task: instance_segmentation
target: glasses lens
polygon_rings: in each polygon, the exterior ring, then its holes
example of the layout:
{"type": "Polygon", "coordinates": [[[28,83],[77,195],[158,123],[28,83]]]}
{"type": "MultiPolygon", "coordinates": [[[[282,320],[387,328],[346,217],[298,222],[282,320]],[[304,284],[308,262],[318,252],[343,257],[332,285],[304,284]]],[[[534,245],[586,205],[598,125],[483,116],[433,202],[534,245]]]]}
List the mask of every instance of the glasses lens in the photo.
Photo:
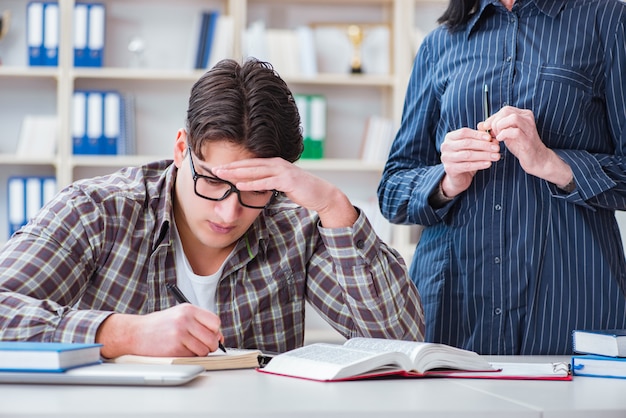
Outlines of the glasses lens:
{"type": "Polygon", "coordinates": [[[214,177],[202,176],[198,178],[196,185],[196,192],[201,195],[213,200],[219,200],[223,199],[233,192],[237,193],[241,204],[245,206],[249,206],[261,208],[267,205],[272,198],[273,192],[271,191],[240,191],[226,181],[214,177]]]}

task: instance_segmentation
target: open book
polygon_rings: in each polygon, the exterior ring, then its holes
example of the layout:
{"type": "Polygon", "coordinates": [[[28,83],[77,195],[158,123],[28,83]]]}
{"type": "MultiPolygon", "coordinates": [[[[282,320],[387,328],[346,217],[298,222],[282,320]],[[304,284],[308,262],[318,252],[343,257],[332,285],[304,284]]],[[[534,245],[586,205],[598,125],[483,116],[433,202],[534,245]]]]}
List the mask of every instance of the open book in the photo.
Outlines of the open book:
{"type": "Polygon", "coordinates": [[[311,344],[276,356],[259,372],[322,381],[338,381],[390,376],[411,377],[440,377],[463,378],[498,379],[571,380],[569,363],[491,363],[476,353],[443,344],[367,338],[353,338],[341,345],[321,343],[311,344]]]}
{"type": "Polygon", "coordinates": [[[370,338],[353,338],[341,345],[322,343],[311,344],[276,356],[260,371],[268,373],[325,381],[342,380],[382,376],[390,374],[422,376],[435,369],[448,369],[470,371],[481,371],[498,372],[494,367],[477,353],[441,344],[370,338]]]}
{"type": "Polygon", "coordinates": [[[116,363],[166,364],[182,364],[201,365],[207,370],[219,370],[249,368],[255,368],[260,366],[260,357],[262,357],[262,352],[254,349],[244,349],[228,348],[225,353],[219,350],[211,353],[207,356],[187,357],[158,357],[134,355],[125,355],[115,358],[109,361],[116,363]]]}

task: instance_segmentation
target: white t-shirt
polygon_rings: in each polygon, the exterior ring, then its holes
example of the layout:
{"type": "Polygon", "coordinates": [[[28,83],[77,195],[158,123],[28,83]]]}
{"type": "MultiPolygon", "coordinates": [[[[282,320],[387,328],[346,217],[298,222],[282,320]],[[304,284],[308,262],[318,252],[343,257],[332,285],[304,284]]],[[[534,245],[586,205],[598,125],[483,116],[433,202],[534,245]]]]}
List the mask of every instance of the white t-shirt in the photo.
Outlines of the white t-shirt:
{"type": "Polygon", "coordinates": [[[193,271],[184,252],[181,240],[175,223],[173,223],[176,261],[177,286],[192,304],[215,313],[216,311],[216,291],[217,285],[223,271],[224,266],[227,260],[231,257],[232,253],[226,258],[224,262],[216,272],[208,276],[196,275],[193,271]]]}

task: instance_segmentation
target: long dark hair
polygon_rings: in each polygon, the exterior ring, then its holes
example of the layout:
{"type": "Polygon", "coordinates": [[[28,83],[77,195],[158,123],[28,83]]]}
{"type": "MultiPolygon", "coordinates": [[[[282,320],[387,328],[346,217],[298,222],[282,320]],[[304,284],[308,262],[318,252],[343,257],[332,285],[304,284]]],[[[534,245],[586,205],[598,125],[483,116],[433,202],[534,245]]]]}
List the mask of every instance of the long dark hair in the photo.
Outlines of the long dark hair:
{"type": "Polygon", "coordinates": [[[470,17],[478,8],[480,4],[480,0],[450,0],[447,8],[437,21],[439,23],[447,26],[450,31],[454,31],[468,21],[470,17]]]}

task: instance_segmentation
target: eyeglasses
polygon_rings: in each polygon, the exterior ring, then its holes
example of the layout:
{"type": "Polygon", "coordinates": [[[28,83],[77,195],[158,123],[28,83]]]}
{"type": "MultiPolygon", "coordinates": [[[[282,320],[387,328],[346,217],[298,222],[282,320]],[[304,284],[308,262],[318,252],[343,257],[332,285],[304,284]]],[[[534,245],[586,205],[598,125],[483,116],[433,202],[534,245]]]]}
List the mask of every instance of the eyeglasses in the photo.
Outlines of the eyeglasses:
{"type": "Polygon", "coordinates": [[[227,198],[233,193],[237,194],[239,203],[244,207],[256,209],[263,209],[269,205],[273,197],[278,195],[278,192],[273,190],[261,191],[242,191],[238,189],[230,182],[214,176],[201,175],[197,173],[194,166],[191,148],[188,146],[188,151],[192,175],[194,183],[194,190],[196,195],[202,198],[213,201],[221,201],[227,198]]]}

